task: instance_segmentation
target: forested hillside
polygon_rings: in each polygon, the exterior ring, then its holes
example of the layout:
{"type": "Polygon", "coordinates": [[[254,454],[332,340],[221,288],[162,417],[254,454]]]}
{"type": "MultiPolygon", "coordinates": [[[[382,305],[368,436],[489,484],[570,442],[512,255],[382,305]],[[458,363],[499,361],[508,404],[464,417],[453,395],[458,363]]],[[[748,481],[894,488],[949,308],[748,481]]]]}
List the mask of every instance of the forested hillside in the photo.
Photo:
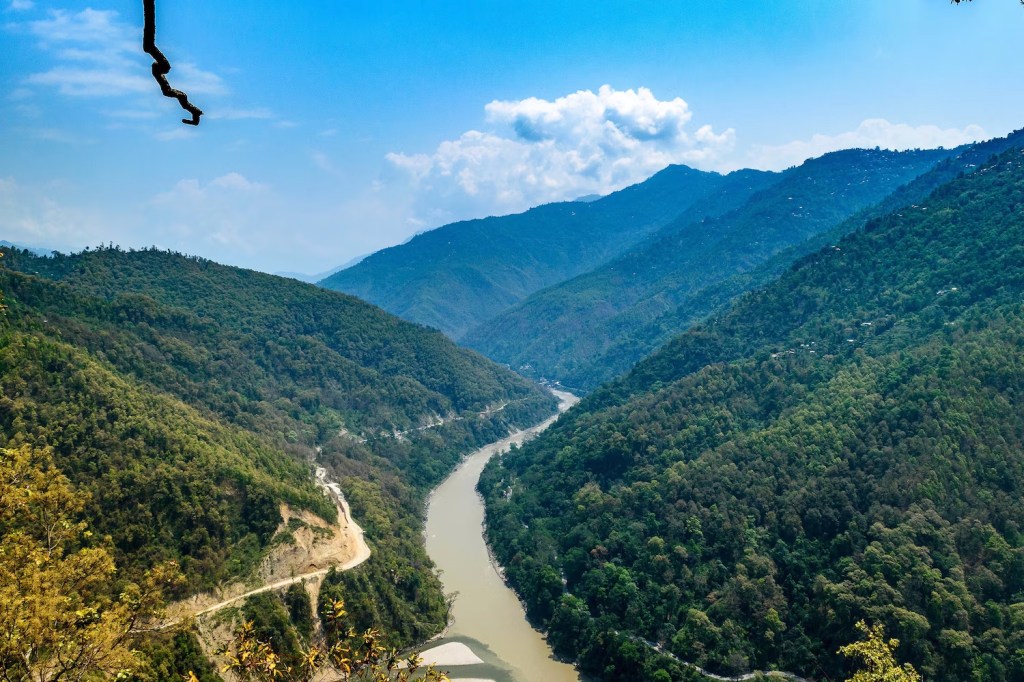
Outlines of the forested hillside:
{"type": "Polygon", "coordinates": [[[596,200],[543,205],[520,214],[454,223],[420,234],[405,244],[380,251],[358,263],[323,280],[319,285],[361,297],[405,319],[435,327],[455,338],[538,290],[590,270],[618,254],[689,209],[697,216],[721,214],[759,189],[776,181],[778,174],[747,170],[725,175],[699,171],[683,166],[671,166],[644,182],[596,200]]]}
{"type": "Polygon", "coordinates": [[[897,189],[878,203],[858,211],[834,227],[777,253],[756,267],[738,273],[709,285],[678,293],[674,306],[641,324],[623,330],[617,328],[615,339],[605,340],[606,346],[601,353],[587,359],[585,373],[577,379],[584,388],[590,388],[600,377],[609,378],[626,371],[632,364],[677,334],[713,314],[726,309],[737,296],[771,282],[788,269],[796,260],[838,240],[863,226],[867,220],[884,216],[900,207],[922,201],[934,190],[962,173],[972,173],[993,155],[1011,148],[1024,146],[1024,131],[1017,131],[1003,138],[997,138],[965,147],[959,154],[942,160],[930,170],[897,189]]]}
{"type": "Polygon", "coordinates": [[[768,260],[822,232],[830,230],[855,213],[869,207],[928,170],[953,152],[942,150],[912,151],[849,150],[826,155],[785,171],[778,182],[734,204],[735,209],[717,218],[685,214],[618,258],[581,276],[535,294],[466,335],[461,342],[530,376],[554,379],[578,390],[588,390],[620,374],[694,322],[765,279],[743,276],[768,260]]]}
{"type": "Polygon", "coordinates": [[[445,601],[422,546],[421,519],[424,494],[470,449],[553,412],[554,399],[527,382],[474,353],[456,347],[440,333],[401,321],[356,299],[309,285],[156,250],[127,252],[110,248],[42,259],[24,251],[5,251],[0,266],[0,289],[6,309],[0,318],[0,447],[52,448],[54,464],[80,489],[91,493],[85,517],[93,529],[112,538],[115,557],[125,577],[134,577],[160,560],[177,559],[187,579],[184,593],[209,588],[230,577],[242,577],[256,564],[281,521],[281,502],[333,519],[335,508],[312,484],[312,463],[327,467],[340,481],[374,551],[351,597],[386,604],[374,614],[401,645],[432,634],[444,623],[445,601]]]}
{"type": "Polygon", "coordinates": [[[479,485],[487,500],[489,539],[534,619],[547,628],[553,646],[602,679],[690,679],[697,674],[652,647],[722,674],[777,667],[811,679],[843,679],[849,672],[836,649],[858,638],[854,625],[860,618],[882,625],[902,642],[897,653],[931,681],[1024,680],[1024,363],[1024,154],[1015,148],[939,188],[926,200],[867,223],[863,230],[802,259],[770,286],[745,296],[728,312],[682,334],[620,381],[596,391],[536,441],[490,464],[479,485]]]}

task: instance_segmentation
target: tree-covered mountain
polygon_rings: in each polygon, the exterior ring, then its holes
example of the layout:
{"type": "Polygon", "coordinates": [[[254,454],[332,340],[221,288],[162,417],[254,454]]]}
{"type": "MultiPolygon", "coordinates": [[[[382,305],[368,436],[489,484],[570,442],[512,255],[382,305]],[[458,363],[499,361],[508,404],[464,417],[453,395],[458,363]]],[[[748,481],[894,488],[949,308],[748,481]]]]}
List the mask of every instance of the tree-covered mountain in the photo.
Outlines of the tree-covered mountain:
{"type": "Polygon", "coordinates": [[[245,574],[261,556],[281,521],[282,502],[333,519],[335,508],[312,484],[312,462],[330,468],[343,487],[374,551],[352,596],[389,605],[378,612],[397,644],[413,642],[444,626],[445,600],[422,546],[421,517],[426,491],[453,467],[463,453],[553,412],[554,399],[528,382],[472,352],[459,348],[438,332],[400,320],[352,297],[293,281],[154,250],[126,252],[113,248],[41,259],[26,251],[4,251],[0,267],[0,289],[6,309],[0,316],[0,446],[51,449],[54,464],[91,498],[85,509],[90,527],[111,538],[116,559],[129,577],[167,558],[179,561],[190,593],[245,574]]]}
{"type": "Polygon", "coordinates": [[[699,171],[683,166],[671,166],[644,182],[596,200],[558,203],[541,206],[520,214],[459,222],[423,233],[404,244],[374,253],[359,263],[320,281],[321,286],[359,296],[405,319],[436,327],[454,339],[534,292],[587,271],[612,258],[690,208],[699,216],[720,214],[759,189],[777,180],[777,174],[747,170],[724,175],[699,171]]]}
{"type": "Polygon", "coordinates": [[[585,274],[539,292],[466,334],[461,342],[530,376],[559,380],[566,386],[585,391],[628,370],[633,364],[712,311],[727,304],[736,295],[766,281],[800,254],[789,248],[829,230],[921,175],[954,152],[943,150],[910,151],[848,150],[826,155],[785,171],[777,182],[732,205],[736,208],[715,218],[686,213],[617,258],[585,274]],[[753,271],[772,258],[775,269],[767,268],[761,277],[753,271]]]}
{"type": "Polygon", "coordinates": [[[839,647],[857,638],[856,621],[880,623],[901,642],[898,653],[931,681],[1024,680],[1024,362],[1024,153],[1014,148],[936,190],[928,199],[868,222],[862,230],[801,259],[767,288],[742,296],[730,310],[682,334],[620,380],[594,392],[538,439],[490,464],[479,485],[487,500],[489,538],[510,579],[558,652],[578,659],[584,670],[608,680],[699,678],[681,659],[721,674],[776,667],[813,679],[844,679],[839,647]]]}

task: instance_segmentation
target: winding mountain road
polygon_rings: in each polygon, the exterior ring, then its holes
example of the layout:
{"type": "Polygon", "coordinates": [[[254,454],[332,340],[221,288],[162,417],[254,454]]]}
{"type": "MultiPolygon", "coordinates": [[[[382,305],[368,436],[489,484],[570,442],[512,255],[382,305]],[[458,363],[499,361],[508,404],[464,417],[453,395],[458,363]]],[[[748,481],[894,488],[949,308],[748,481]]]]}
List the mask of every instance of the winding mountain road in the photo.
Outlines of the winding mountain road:
{"type": "Polygon", "coordinates": [[[197,610],[192,610],[163,624],[160,629],[171,627],[190,617],[197,617],[210,614],[245,600],[249,597],[266,592],[276,590],[309,580],[323,578],[331,569],[340,570],[350,570],[365,562],[371,555],[371,550],[365,540],[363,530],[353,519],[350,508],[337,482],[328,479],[326,469],[317,466],[315,479],[317,483],[334,502],[338,511],[339,531],[347,536],[349,545],[355,548],[353,555],[344,561],[333,565],[264,584],[261,586],[197,610]]]}

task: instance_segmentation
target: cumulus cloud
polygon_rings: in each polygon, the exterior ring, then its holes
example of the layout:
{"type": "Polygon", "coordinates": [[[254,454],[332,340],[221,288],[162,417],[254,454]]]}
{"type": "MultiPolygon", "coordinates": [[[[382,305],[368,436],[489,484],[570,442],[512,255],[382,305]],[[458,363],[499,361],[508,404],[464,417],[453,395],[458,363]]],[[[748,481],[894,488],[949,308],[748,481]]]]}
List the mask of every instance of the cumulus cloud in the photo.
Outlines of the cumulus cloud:
{"type": "Polygon", "coordinates": [[[413,183],[418,198],[416,219],[435,224],[472,215],[518,211],[534,205],[594,193],[603,194],[642,180],[667,165],[681,163],[708,168],[720,163],[734,145],[734,132],[730,129],[718,134],[707,124],[691,130],[692,111],[683,99],[659,100],[648,88],[617,90],[605,84],[596,93],[585,89],[550,101],[534,97],[512,101],[494,101],[484,106],[488,130],[469,130],[454,140],[443,141],[431,154],[392,153],[387,156],[392,165],[413,183]]]}
{"type": "Polygon", "coordinates": [[[35,3],[31,0],[11,0],[8,4],[8,9],[14,11],[24,11],[32,9],[35,3]]]}
{"type": "Polygon", "coordinates": [[[832,151],[843,149],[880,147],[886,149],[903,150],[917,148],[953,147],[987,138],[987,133],[978,125],[969,125],[963,128],[940,128],[934,125],[924,125],[914,126],[901,123],[895,124],[881,118],[865,119],[855,130],[833,135],[816,134],[807,140],[799,140],[780,145],[757,145],[751,149],[742,165],[771,170],[780,170],[832,151]]]}

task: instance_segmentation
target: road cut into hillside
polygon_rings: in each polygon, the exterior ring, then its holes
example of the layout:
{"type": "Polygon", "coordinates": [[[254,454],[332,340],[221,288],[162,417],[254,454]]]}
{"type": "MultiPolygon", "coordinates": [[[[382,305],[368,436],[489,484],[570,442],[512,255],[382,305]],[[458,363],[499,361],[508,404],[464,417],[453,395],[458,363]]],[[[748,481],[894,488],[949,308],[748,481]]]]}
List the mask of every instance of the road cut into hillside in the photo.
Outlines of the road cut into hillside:
{"type": "Polygon", "coordinates": [[[236,582],[215,591],[199,594],[169,606],[163,627],[169,627],[189,617],[198,617],[214,613],[226,607],[238,605],[250,596],[281,589],[297,583],[312,583],[316,589],[329,570],[351,570],[364,562],[372,555],[362,529],[352,517],[351,511],[338,483],[329,479],[326,469],[319,466],[316,470],[316,482],[333,501],[338,511],[338,523],[331,526],[310,512],[298,511],[282,506],[283,521],[277,533],[289,533],[290,539],[274,547],[262,562],[258,571],[259,585],[254,587],[244,582],[236,582]]]}

